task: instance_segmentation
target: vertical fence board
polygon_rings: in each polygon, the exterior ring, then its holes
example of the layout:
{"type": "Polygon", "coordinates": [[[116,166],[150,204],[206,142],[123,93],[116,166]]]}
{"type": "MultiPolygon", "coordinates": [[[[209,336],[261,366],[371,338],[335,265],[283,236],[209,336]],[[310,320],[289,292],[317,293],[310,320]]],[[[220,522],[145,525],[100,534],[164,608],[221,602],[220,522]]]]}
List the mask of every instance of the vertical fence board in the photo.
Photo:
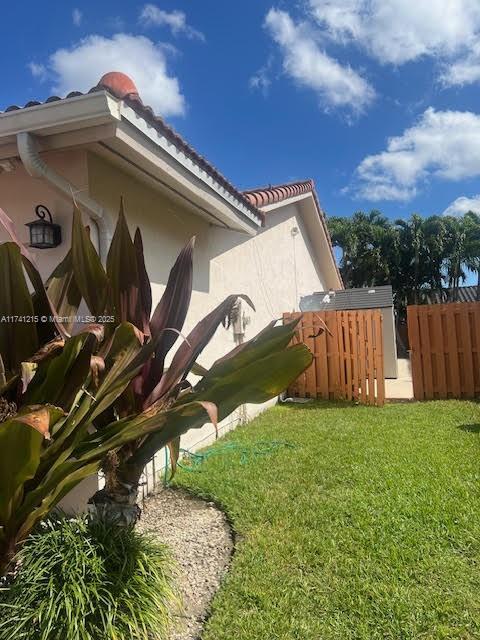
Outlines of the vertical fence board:
{"type": "Polygon", "coordinates": [[[385,388],[384,365],[383,340],[383,316],[379,313],[374,316],[375,342],[375,367],[376,389],[377,405],[383,406],[385,399],[385,388]]]}
{"type": "MultiPolygon", "coordinates": [[[[364,310],[360,311],[347,311],[307,312],[303,314],[298,327],[296,341],[303,341],[314,355],[314,361],[309,369],[290,385],[288,392],[291,396],[355,400],[361,403],[383,405],[385,400],[382,321],[381,312],[377,310],[364,310]]],[[[300,315],[285,313],[283,317],[285,323],[300,315]]]]}
{"type": "Polygon", "coordinates": [[[414,394],[416,399],[454,398],[471,398],[480,396],[480,302],[473,303],[453,303],[434,305],[408,306],[407,314],[414,394]]]}

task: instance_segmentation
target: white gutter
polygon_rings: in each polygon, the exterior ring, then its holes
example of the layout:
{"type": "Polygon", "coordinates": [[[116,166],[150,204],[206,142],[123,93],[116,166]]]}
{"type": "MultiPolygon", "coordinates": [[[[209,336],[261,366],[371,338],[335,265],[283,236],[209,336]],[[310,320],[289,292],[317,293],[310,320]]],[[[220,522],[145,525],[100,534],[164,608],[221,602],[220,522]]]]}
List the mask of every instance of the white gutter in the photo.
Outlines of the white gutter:
{"type": "Polygon", "coordinates": [[[77,188],[45,163],[45,162],[40,156],[37,149],[35,137],[31,133],[23,131],[17,134],[17,146],[20,158],[27,172],[34,178],[41,178],[45,180],[53,187],[68,198],[74,200],[88,211],[98,226],[99,234],[99,254],[102,261],[105,263],[112,237],[112,230],[103,207],[87,195],[81,192],[77,192],[77,188]]]}

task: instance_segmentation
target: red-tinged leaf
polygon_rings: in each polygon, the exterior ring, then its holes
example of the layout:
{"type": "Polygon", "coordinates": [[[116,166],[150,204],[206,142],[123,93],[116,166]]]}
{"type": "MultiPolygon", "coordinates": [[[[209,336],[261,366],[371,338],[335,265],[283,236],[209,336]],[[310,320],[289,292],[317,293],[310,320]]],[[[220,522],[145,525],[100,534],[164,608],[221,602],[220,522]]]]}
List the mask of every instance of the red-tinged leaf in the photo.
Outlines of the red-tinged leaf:
{"type": "Polygon", "coordinates": [[[163,372],[165,357],[175,342],[177,337],[173,331],[165,331],[166,328],[181,331],[189,308],[192,290],[193,268],[193,253],[195,238],[192,238],[180,253],[170,273],[165,291],[153,314],[150,324],[152,337],[156,337],[162,334],[159,340],[154,359],[148,373],[148,377],[144,377],[144,394],[148,395],[158,383],[163,372]]]}
{"type": "Polygon", "coordinates": [[[57,332],[63,337],[68,337],[68,333],[64,326],[58,319],[58,313],[48,295],[40,274],[34,264],[24,256],[22,256],[23,265],[27,273],[29,279],[34,289],[35,293],[32,299],[34,308],[35,315],[41,318],[43,317],[49,320],[37,323],[37,332],[40,343],[47,342],[54,338],[57,332]],[[49,318],[53,318],[52,322],[49,318]]]}
{"type": "Polygon", "coordinates": [[[130,322],[143,332],[144,326],[140,294],[140,280],[138,272],[137,253],[127,225],[122,198],[120,204],[120,210],[115,230],[108,254],[106,269],[111,288],[113,302],[117,323],[130,322]]]}
{"type": "Polygon", "coordinates": [[[93,315],[102,315],[106,312],[109,287],[108,279],[96,250],[82,221],[80,210],[75,204],[73,214],[72,237],[72,262],[75,280],[83,298],[88,308],[93,315]]]}
{"type": "Polygon", "coordinates": [[[2,208],[0,208],[0,223],[5,229],[12,240],[19,248],[21,253],[32,262],[34,262],[33,256],[19,239],[16,232],[13,222],[2,208]]]}
{"type": "Polygon", "coordinates": [[[150,319],[152,307],[152,298],[151,287],[149,277],[146,269],[144,257],[143,242],[140,230],[137,227],[134,238],[134,244],[136,255],[139,284],[140,310],[143,327],[143,333],[146,335],[150,335],[150,319]]]}
{"type": "Polygon", "coordinates": [[[22,415],[16,415],[12,420],[28,425],[40,433],[46,440],[50,440],[50,428],[64,413],[61,409],[48,405],[34,405],[24,408],[22,415]]]}
{"type": "Polygon", "coordinates": [[[173,478],[176,472],[178,459],[179,459],[180,449],[180,443],[181,439],[179,435],[178,437],[169,442],[167,446],[169,450],[170,458],[171,471],[170,480],[173,478]]]}
{"type": "Polygon", "coordinates": [[[38,348],[38,341],[36,324],[27,320],[34,315],[32,298],[28,288],[23,269],[22,258],[19,247],[14,243],[8,242],[0,245],[0,316],[5,316],[6,320],[0,323],[0,350],[8,379],[12,373],[17,373],[21,362],[29,360],[38,348]],[[15,320],[16,316],[21,317],[20,321],[15,320]]]}
{"type": "Polygon", "coordinates": [[[105,326],[97,323],[93,323],[91,324],[87,324],[81,325],[76,335],[84,334],[88,333],[94,335],[99,344],[103,341],[105,334],[105,326]]]}
{"type": "Polygon", "coordinates": [[[208,414],[210,421],[213,425],[215,429],[216,437],[218,439],[218,410],[217,406],[213,402],[201,400],[197,400],[196,402],[202,406],[208,414]]]}
{"type": "Polygon", "coordinates": [[[242,295],[230,295],[208,315],[201,321],[195,327],[187,337],[188,342],[184,342],[179,348],[173,359],[168,371],[164,374],[160,381],[147,398],[143,407],[148,407],[168,393],[178,382],[186,377],[196,360],[198,356],[210,341],[219,326],[226,316],[230,314],[231,310],[238,298],[243,298],[254,310],[255,308],[248,296],[242,295]]]}
{"type": "Polygon", "coordinates": [[[91,356],[90,361],[90,368],[94,385],[97,389],[99,385],[100,374],[104,372],[105,368],[105,362],[103,358],[97,355],[98,356],[91,356]]]}
{"type": "Polygon", "coordinates": [[[51,341],[40,348],[28,361],[34,363],[39,363],[45,360],[51,356],[62,350],[65,344],[65,338],[57,337],[51,341]]]}
{"type": "Polygon", "coordinates": [[[82,296],[75,279],[73,266],[72,252],[70,248],[65,257],[54,270],[46,282],[46,288],[48,296],[51,302],[56,309],[59,317],[70,319],[63,324],[66,331],[70,333],[81,302],[82,296]]]}

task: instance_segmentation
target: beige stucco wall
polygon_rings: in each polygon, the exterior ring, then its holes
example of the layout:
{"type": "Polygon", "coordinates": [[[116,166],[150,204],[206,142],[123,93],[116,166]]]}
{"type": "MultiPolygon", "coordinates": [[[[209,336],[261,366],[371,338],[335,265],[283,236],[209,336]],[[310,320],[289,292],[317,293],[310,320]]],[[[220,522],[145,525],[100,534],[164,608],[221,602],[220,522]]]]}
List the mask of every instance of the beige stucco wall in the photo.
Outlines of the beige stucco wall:
{"type": "MultiPolygon", "coordinates": [[[[71,200],[55,191],[42,179],[31,178],[27,173],[19,160],[15,170],[11,172],[0,172],[0,206],[14,222],[18,237],[27,245],[29,241],[29,232],[25,224],[36,219],[35,206],[41,204],[47,206],[51,213],[54,221],[62,226],[62,244],[56,248],[47,250],[30,250],[36,260],[43,277],[47,277],[63,257],[70,243],[70,236],[73,205],[71,200]]],[[[48,164],[80,190],[88,191],[87,156],[86,151],[82,150],[50,152],[43,156],[48,164]]],[[[95,223],[88,216],[84,215],[85,223],[90,225],[92,239],[98,247],[98,230],[95,223]]],[[[4,242],[10,239],[0,226],[0,242],[4,242]]]]}
{"type": "MultiPolygon", "coordinates": [[[[244,293],[250,297],[256,308],[255,313],[245,306],[245,312],[252,318],[245,338],[252,336],[274,318],[281,318],[283,312],[297,309],[300,297],[326,285],[315,266],[315,260],[296,203],[267,214],[267,225],[254,237],[212,225],[110,164],[98,156],[91,154],[88,158],[90,195],[107,209],[117,211],[120,194],[124,197],[126,213],[132,231],[139,225],[143,236],[147,268],[152,282],[154,304],[158,301],[164,289],[170,268],[179,252],[192,235],[196,235],[193,292],[191,305],[185,328],[186,333],[207,313],[230,293],[244,293]],[[300,231],[294,238],[290,232],[296,226],[300,231]]],[[[234,346],[233,331],[221,327],[200,358],[201,363],[207,366],[234,346]]],[[[196,433],[185,436],[185,441],[191,444],[203,434],[196,433]]],[[[252,407],[248,412],[249,417],[258,411],[252,407]]]]}
{"type": "MultiPolygon", "coordinates": [[[[251,337],[273,319],[282,317],[283,312],[297,309],[300,297],[328,287],[317,267],[297,204],[291,204],[267,214],[266,226],[254,237],[215,226],[150,188],[93,153],[79,150],[50,154],[45,158],[50,165],[79,188],[85,190],[106,209],[107,214],[116,217],[120,196],[124,197],[127,216],[132,231],[139,225],[143,236],[147,268],[151,279],[154,304],[160,299],[176,256],[193,234],[196,238],[192,303],[184,331],[188,331],[224,298],[231,293],[246,293],[255,305],[256,311],[243,307],[250,319],[245,338],[251,337]],[[291,231],[294,226],[299,229],[294,238],[291,231]]],[[[23,225],[34,218],[34,206],[39,203],[48,205],[57,223],[62,225],[64,241],[57,249],[35,252],[42,275],[48,275],[67,250],[69,244],[72,204],[65,198],[57,194],[42,180],[30,178],[20,166],[14,173],[0,175],[0,206],[13,218],[21,237],[27,242],[29,232],[23,225]]],[[[235,346],[232,329],[221,328],[198,360],[207,367],[217,358],[235,346]]],[[[182,438],[182,447],[193,448],[209,443],[214,435],[213,426],[207,425],[201,429],[190,432],[182,438]]],[[[265,407],[250,405],[239,410],[221,425],[222,432],[232,427],[240,420],[250,419],[265,407]]],[[[90,482],[83,492],[78,490],[63,503],[63,507],[79,509],[92,490],[90,482]]],[[[163,453],[157,461],[157,470],[163,465],[163,453]]],[[[0,241],[7,239],[0,231],[0,241]]]]}

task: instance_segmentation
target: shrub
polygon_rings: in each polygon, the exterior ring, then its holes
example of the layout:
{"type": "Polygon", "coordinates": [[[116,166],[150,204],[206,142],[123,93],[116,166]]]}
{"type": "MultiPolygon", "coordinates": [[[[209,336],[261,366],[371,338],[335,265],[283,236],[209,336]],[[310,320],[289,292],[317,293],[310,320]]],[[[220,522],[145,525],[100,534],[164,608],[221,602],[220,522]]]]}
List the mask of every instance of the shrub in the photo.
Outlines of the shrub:
{"type": "Polygon", "coordinates": [[[84,518],[62,519],[44,521],[38,531],[31,535],[17,556],[18,571],[10,587],[6,589],[0,602],[0,640],[33,640],[164,640],[172,621],[172,613],[178,606],[173,587],[173,562],[165,546],[131,528],[117,527],[84,518]]]}

